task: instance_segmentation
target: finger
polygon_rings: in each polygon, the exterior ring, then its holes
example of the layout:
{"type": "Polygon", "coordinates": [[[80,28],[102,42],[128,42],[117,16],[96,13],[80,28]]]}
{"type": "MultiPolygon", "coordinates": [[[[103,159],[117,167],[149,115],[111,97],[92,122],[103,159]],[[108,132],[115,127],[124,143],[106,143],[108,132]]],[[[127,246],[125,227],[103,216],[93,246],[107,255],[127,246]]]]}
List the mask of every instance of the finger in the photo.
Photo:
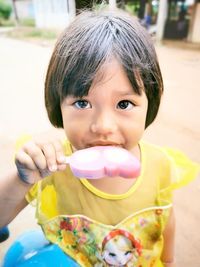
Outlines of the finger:
{"type": "Polygon", "coordinates": [[[53,145],[55,149],[56,155],[56,159],[59,164],[64,164],[65,162],[65,157],[62,145],[60,140],[55,140],[53,143],[53,145]]]}
{"type": "Polygon", "coordinates": [[[49,170],[49,171],[54,172],[57,170],[57,166],[56,151],[54,145],[51,143],[46,143],[41,146],[41,149],[45,157],[47,166],[49,170]]]}
{"type": "Polygon", "coordinates": [[[18,173],[19,179],[28,184],[33,184],[34,182],[32,178],[31,176],[30,178],[30,173],[31,173],[38,169],[37,168],[33,161],[29,156],[28,154],[27,154],[22,150],[16,154],[15,161],[16,166],[18,173]]]}
{"type": "Polygon", "coordinates": [[[58,167],[57,170],[60,171],[64,171],[66,168],[66,164],[58,164],[57,167],[58,167]]]}
{"type": "Polygon", "coordinates": [[[37,170],[37,167],[31,157],[26,153],[22,150],[19,150],[17,154],[15,156],[15,162],[19,165],[17,166],[22,168],[26,169],[25,168],[29,170],[37,170]]]}
{"type": "Polygon", "coordinates": [[[27,153],[39,170],[45,170],[47,167],[47,162],[44,154],[40,147],[38,147],[35,143],[30,141],[31,142],[26,143],[22,149],[26,153],[27,153]]]}
{"type": "Polygon", "coordinates": [[[50,175],[51,175],[51,171],[48,170],[50,169],[46,169],[44,170],[40,170],[40,174],[42,178],[46,177],[50,175]]]}

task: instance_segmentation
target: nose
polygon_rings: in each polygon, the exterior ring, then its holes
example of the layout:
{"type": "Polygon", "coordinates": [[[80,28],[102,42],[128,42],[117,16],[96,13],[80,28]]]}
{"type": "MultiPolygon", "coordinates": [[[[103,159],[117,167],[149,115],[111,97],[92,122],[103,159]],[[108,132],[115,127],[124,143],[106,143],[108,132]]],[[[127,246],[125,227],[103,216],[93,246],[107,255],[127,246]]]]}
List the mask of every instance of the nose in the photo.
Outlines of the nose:
{"type": "Polygon", "coordinates": [[[109,112],[105,110],[100,112],[99,112],[95,115],[91,124],[91,132],[94,133],[101,135],[108,135],[116,131],[117,129],[117,122],[115,117],[109,112]]]}

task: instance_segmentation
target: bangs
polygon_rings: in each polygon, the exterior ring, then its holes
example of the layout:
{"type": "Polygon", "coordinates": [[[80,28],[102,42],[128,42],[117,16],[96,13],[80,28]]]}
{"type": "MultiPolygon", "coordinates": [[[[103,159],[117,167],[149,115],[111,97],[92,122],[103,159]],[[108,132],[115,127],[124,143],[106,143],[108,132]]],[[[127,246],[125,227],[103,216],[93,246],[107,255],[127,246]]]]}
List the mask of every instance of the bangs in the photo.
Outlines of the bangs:
{"type": "Polygon", "coordinates": [[[137,34],[130,23],[125,23],[113,15],[113,17],[107,17],[106,15],[101,17],[97,20],[91,16],[89,21],[90,27],[88,27],[87,21],[83,21],[83,23],[80,27],[81,19],[79,19],[79,31],[73,28],[69,32],[69,28],[65,34],[67,39],[64,44],[61,43],[57,51],[58,63],[58,69],[63,72],[59,77],[63,77],[62,83],[60,85],[60,101],[62,102],[65,97],[69,95],[76,97],[82,97],[87,95],[93,81],[98,76],[97,80],[100,82],[103,74],[99,72],[102,66],[110,62],[114,58],[122,65],[125,70],[134,90],[136,94],[141,94],[141,88],[138,84],[138,80],[135,74],[136,69],[141,74],[149,72],[151,63],[146,56],[145,45],[136,39],[138,39],[137,34]],[[70,38],[70,33],[73,29],[73,39],[70,38]],[[93,24],[91,19],[95,20],[93,24]]]}
{"type": "Polygon", "coordinates": [[[75,19],[59,38],[57,42],[49,64],[45,82],[45,103],[49,118],[53,125],[59,127],[63,127],[60,106],[66,96],[80,97],[87,96],[92,84],[99,82],[103,82],[104,75],[105,75],[103,66],[108,64],[112,67],[112,60],[114,59],[118,61],[124,69],[135,93],[140,95],[143,89],[148,99],[148,110],[147,114],[146,127],[153,121],[158,111],[160,100],[163,90],[163,82],[157,57],[153,43],[149,35],[139,23],[137,19],[122,11],[97,11],[92,12],[86,11],[77,16],[75,19]]]}

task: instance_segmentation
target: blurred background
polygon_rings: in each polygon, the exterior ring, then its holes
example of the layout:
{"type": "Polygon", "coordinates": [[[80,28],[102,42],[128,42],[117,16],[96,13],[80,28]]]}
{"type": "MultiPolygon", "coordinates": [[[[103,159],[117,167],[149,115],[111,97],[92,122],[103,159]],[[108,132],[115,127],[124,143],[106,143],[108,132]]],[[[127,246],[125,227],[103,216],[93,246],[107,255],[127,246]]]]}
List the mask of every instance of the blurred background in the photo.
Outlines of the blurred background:
{"type": "MultiPolygon", "coordinates": [[[[56,39],[62,30],[69,24],[82,8],[101,7],[102,3],[98,1],[49,0],[0,0],[0,179],[13,165],[13,157],[15,140],[22,134],[27,133],[35,135],[41,132],[54,130],[48,120],[44,104],[43,94],[45,76],[48,64],[56,39]]],[[[123,1],[111,0],[102,2],[113,9],[117,7],[126,10],[136,16],[150,34],[155,44],[163,75],[165,90],[159,114],[156,120],[147,130],[144,136],[145,139],[159,145],[180,149],[192,159],[200,163],[200,107],[199,103],[200,95],[200,1],[190,0],[135,0],[123,1]]],[[[200,257],[199,253],[200,243],[199,225],[200,217],[199,205],[200,201],[200,176],[188,186],[177,191],[175,195],[175,203],[177,222],[176,255],[177,267],[200,267],[200,257]]],[[[16,237],[27,230],[38,228],[37,224],[34,218],[34,208],[30,206],[21,212],[9,226],[10,236],[6,241],[0,244],[0,260],[16,237]]]]}
{"type": "MultiPolygon", "coordinates": [[[[31,27],[30,32],[25,34],[34,36],[43,34],[38,30],[37,31],[32,28],[35,26],[39,29],[47,28],[50,29],[61,29],[67,25],[81,9],[88,8],[97,8],[100,6],[109,4],[110,8],[121,8],[128,11],[139,18],[141,22],[148,30],[151,34],[156,35],[157,40],[167,39],[180,40],[186,40],[191,42],[200,43],[200,0],[108,0],[75,0],[16,0],[0,0],[0,25],[10,27],[14,26],[31,27]]],[[[55,33],[51,31],[43,35],[49,35],[49,37],[53,37],[55,33]]]]}

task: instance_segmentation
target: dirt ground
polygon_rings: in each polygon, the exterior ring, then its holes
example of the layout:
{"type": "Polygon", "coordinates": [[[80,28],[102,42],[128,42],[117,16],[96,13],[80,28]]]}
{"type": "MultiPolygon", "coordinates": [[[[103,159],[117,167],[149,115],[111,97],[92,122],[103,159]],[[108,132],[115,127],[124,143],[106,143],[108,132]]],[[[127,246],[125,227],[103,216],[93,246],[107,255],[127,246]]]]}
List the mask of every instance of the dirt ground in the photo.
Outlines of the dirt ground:
{"type": "MultiPolygon", "coordinates": [[[[0,97],[0,176],[7,172],[12,166],[14,146],[14,141],[21,133],[28,132],[34,134],[48,130],[50,127],[44,107],[43,98],[43,89],[45,73],[52,47],[38,45],[10,39],[0,36],[0,74],[1,78],[0,97]]],[[[156,144],[178,148],[185,152],[192,159],[200,163],[200,107],[199,103],[200,95],[200,50],[187,48],[186,50],[180,45],[177,47],[172,44],[156,46],[163,74],[165,87],[165,91],[161,107],[158,118],[146,131],[144,138],[156,144]]],[[[188,186],[176,192],[175,197],[175,206],[177,222],[176,241],[176,255],[177,267],[200,267],[200,256],[199,252],[200,244],[200,235],[199,231],[200,211],[199,207],[200,199],[200,177],[199,177],[188,186]]],[[[9,226],[11,237],[5,242],[0,244],[0,260],[10,245],[17,236],[25,231],[38,227],[34,219],[34,210],[29,206],[15,218],[15,219],[9,226]]]]}

